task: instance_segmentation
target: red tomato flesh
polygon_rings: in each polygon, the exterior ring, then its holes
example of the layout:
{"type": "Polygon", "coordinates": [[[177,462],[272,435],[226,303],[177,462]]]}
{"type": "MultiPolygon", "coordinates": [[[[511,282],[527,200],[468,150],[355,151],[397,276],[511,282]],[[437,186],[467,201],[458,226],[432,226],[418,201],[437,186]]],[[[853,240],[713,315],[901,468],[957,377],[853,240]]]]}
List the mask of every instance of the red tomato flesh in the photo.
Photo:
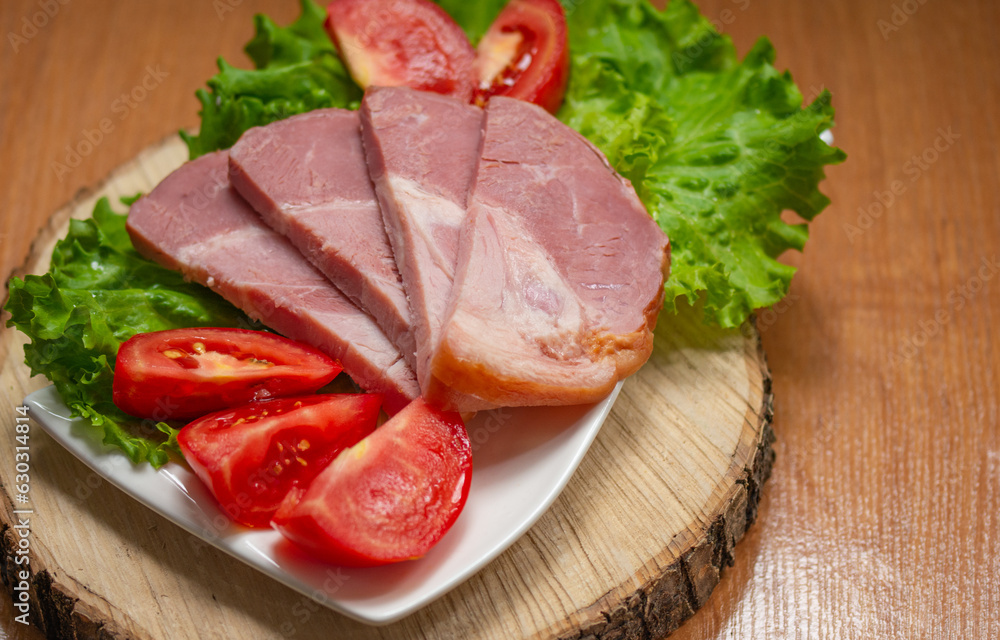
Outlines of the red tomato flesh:
{"type": "Polygon", "coordinates": [[[316,556],[333,563],[348,566],[372,566],[422,557],[436,544],[456,520],[467,499],[471,480],[472,460],[470,444],[460,415],[434,408],[418,398],[362,441],[341,453],[307,488],[293,489],[284,500],[271,524],[294,543],[316,556]]]}
{"type": "Polygon", "coordinates": [[[342,450],[355,444],[376,429],[382,394],[335,394],[283,398],[255,403],[205,416],[182,428],[178,435],[178,442],[186,460],[198,476],[210,489],[222,508],[234,520],[250,527],[266,527],[284,498],[293,488],[307,486],[342,450]]]}
{"type": "Polygon", "coordinates": [[[162,421],[194,418],[215,411],[263,399],[314,392],[331,381],[341,372],[341,365],[316,349],[270,333],[228,328],[193,328],[138,334],[121,345],[117,355],[113,385],[113,401],[122,410],[134,416],[162,421]]]}
{"type": "Polygon", "coordinates": [[[561,106],[569,74],[570,63],[565,12],[559,0],[511,0],[498,16],[478,45],[475,72],[478,85],[474,98],[475,103],[483,107],[493,95],[508,96],[537,104],[554,114],[561,106]]]}
{"type": "Polygon", "coordinates": [[[475,53],[465,33],[444,10],[429,0],[335,0],[328,7],[327,29],[352,77],[363,88],[370,86],[404,86],[453,96],[464,101],[470,101],[474,87],[473,68],[475,53]]]}

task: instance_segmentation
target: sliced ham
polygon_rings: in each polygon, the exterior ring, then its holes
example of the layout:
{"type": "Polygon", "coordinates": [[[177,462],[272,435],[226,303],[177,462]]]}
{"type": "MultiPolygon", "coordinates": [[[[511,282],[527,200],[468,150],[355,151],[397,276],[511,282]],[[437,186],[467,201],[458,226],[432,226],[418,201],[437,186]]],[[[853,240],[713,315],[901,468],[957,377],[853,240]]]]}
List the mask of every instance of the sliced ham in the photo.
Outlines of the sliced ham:
{"type": "Polygon", "coordinates": [[[366,165],[357,112],[338,109],[322,109],[247,130],[230,151],[230,182],[273,229],[288,237],[292,244],[357,305],[372,315],[389,338],[412,363],[415,346],[410,326],[408,305],[366,165]]]}
{"type": "Polygon", "coordinates": [[[216,152],[185,164],[160,183],[150,194],[136,202],[130,210],[127,227],[135,247],[143,255],[184,274],[186,278],[211,288],[244,312],[282,334],[317,347],[341,362],[345,370],[363,389],[386,393],[386,409],[393,413],[420,394],[413,371],[371,317],[359,309],[307,261],[286,239],[269,228],[228,183],[228,153],[216,152]]]}
{"type": "MultiPolygon", "coordinates": [[[[458,252],[460,231],[465,221],[469,194],[478,162],[483,115],[483,110],[446,96],[399,87],[368,89],[361,105],[362,133],[369,171],[377,193],[389,238],[410,304],[410,317],[416,344],[415,369],[422,391],[442,386],[431,378],[430,359],[439,341],[441,327],[447,311],[458,252]]],[[[496,407],[483,399],[454,394],[446,402],[466,412],[496,407]]]]}
{"type": "Polygon", "coordinates": [[[612,170],[602,153],[584,138],[535,105],[513,99],[493,98],[487,109],[480,162],[461,239],[448,314],[431,361],[431,375],[441,385],[421,390],[431,400],[446,403],[453,389],[498,405],[574,404],[599,400],[647,360],[652,350],[652,333],[662,301],[664,279],[669,263],[668,240],[643,207],[630,183],[612,170]]]}

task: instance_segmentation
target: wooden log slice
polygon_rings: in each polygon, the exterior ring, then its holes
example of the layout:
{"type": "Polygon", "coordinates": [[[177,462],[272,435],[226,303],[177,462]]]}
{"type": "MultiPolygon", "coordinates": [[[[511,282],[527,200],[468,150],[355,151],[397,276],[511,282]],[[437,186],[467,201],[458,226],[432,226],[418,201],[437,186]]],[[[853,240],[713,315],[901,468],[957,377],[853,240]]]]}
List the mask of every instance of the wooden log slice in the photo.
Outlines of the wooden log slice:
{"type": "MultiPolygon", "coordinates": [[[[750,323],[737,332],[703,326],[698,310],[688,308],[678,315],[661,317],[651,360],[626,383],[607,422],[563,494],[527,534],[478,574],[429,606],[389,626],[371,627],[341,616],[195,538],[109,485],[36,427],[31,430],[31,508],[30,565],[17,564],[18,538],[13,504],[15,412],[25,395],[48,384],[44,379],[30,379],[21,353],[25,337],[10,328],[0,334],[0,354],[3,358],[0,461],[3,574],[6,590],[15,595],[20,570],[29,569],[30,621],[52,638],[312,638],[569,639],[663,639],[706,602],[747,527],[754,521],[761,488],[773,463],[770,378],[757,331],[750,323]]],[[[100,186],[83,194],[57,213],[35,243],[23,273],[43,273],[54,242],[65,234],[68,218],[89,216],[96,198],[147,191],[187,157],[181,140],[171,136],[116,171],[100,186]]]]}

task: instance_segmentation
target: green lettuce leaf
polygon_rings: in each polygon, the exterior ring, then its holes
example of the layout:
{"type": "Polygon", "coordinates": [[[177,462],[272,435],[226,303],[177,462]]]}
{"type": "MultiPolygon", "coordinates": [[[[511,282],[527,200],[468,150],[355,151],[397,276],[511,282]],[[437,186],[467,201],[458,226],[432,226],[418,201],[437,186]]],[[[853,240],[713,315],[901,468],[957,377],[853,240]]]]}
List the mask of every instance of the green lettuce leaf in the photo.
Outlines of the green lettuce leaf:
{"type": "Polygon", "coordinates": [[[201,125],[197,136],[181,131],[181,136],[188,146],[191,159],[212,151],[228,148],[234,144],[245,130],[315,109],[332,107],[357,108],[362,94],[345,69],[324,29],[325,11],[312,0],[300,0],[302,12],[299,18],[288,27],[279,27],[263,14],[255,17],[256,34],[244,49],[255,64],[256,70],[240,70],[219,59],[219,73],[208,81],[208,90],[201,89],[196,94],[201,106],[201,125]]]}
{"type": "Polygon", "coordinates": [[[249,319],[210,290],[184,281],[182,276],[145,259],[134,250],[125,228],[126,216],[113,212],[106,198],[98,202],[90,219],[71,221],[69,234],[55,246],[49,274],[12,279],[5,309],[12,315],[7,323],[31,337],[31,342],[25,345],[25,359],[33,375],[43,375],[50,380],[73,413],[90,421],[94,426],[103,430],[103,442],[121,448],[133,462],[147,461],[159,467],[176,451],[176,425],[136,419],[122,412],[111,402],[115,359],[120,344],[136,333],[192,326],[254,326],[249,319]]]}
{"type": "Polygon", "coordinates": [[[834,125],[829,93],[823,92],[807,107],[790,74],[775,71],[773,46],[764,38],[740,62],[730,39],[717,33],[689,0],[672,0],[662,13],[643,0],[590,0],[578,3],[568,17],[572,56],[571,80],[559,117],[602,149],[619,172],[631,179],[647,207],[671,240],[671,274],[666,286],[666,310],[675,311],[678,296],[693,302],[703,295],[706,321],[728,327],[738,326],[757,308],[771,306],[786,295],[795,269],[777,260],[788,249],[802,250],[808,237],[807,223],[789,224],[780,219],[783,210],[791,210],[809,222],[830,202],[818,189],[826,165],[842,162],[846,155],[819,139],[820,134],[834,125]]]}

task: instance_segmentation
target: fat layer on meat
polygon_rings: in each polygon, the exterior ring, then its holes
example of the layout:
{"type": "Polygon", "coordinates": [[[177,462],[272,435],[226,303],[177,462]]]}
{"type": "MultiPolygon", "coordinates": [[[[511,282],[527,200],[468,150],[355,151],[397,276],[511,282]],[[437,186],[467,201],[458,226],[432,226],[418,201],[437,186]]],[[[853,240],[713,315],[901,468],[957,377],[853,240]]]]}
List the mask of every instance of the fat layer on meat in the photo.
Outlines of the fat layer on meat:
{"type": "Polygon", "coordinates": [[[647,360],[652,350],[652,333],[663,299],[663,284],[669,261],[669,240],[643,207],[630,183],[612,170],[602,153],[584,138],[536,105],[507,98],[492,98],[487,108],[478,170],[462,232],[447,314],[431,362],[431,375],[440,385],[421,389],[430,400],[446,403],[450,393],[455,390],[497,405],[574,404],[599,400],[647,360]]]}
{"type": "MultiPolygon", "coordinates": [[[[483,110],[446,96],[399,87],[384,87],[368,89],[361,105],[362,136],[370,175],[374,184],[394,255],[410,305],[410,316],[416,348],[415,370],[423,393],[441,385],[433,379],[430,361],[440,339],[440,330],[446,314],[457,258],[460,233],[466,217],[469,191],[473,183],[478,162],[483,115],[483,110]]],[[[483,399],[452,392],[446,387],[439,392],[439,401],[462,411],[475,411],[498,406],[483,399]]]]}

